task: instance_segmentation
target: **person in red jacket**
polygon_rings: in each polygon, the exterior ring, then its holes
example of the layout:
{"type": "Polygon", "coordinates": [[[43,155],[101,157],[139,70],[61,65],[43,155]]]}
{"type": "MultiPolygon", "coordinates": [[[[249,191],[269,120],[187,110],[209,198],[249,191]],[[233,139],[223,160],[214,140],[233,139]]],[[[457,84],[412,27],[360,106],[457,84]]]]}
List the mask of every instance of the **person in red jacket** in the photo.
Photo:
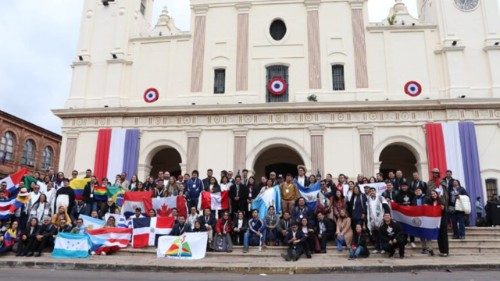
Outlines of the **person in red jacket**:
{"type": "Polygon", "coordinates": [[[230,219],[229,212],[224,212],[222,218],[218,219],[215,228],[215,235],[213,248],[215,251],[222,252],[224,251],[228,252],[232,252],[232,244],[231,237],[232,229],[233,225],[230,219]]]}

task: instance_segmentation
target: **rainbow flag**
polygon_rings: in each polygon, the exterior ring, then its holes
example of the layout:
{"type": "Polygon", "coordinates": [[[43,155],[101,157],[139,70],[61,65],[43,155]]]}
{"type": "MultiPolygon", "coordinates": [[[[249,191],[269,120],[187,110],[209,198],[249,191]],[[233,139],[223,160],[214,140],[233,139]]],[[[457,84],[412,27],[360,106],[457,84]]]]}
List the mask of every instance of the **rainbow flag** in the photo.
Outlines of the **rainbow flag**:
{"type": "Polygon", "coordinates": [[[75,194],[75,199],[78,200],[82,200],[83,198],[83,192],[86,185],[90,180],[90,178],[85,178],[81,179],[77,178],[70,181],[69,185],[73,190],[75,194]]]}
{"type": "Polygon", "coordinates": [[[107,187],[105,186],[98,186],[94,187],[94,200],[99,202],[103,202],[107,201],[107,187]]]}

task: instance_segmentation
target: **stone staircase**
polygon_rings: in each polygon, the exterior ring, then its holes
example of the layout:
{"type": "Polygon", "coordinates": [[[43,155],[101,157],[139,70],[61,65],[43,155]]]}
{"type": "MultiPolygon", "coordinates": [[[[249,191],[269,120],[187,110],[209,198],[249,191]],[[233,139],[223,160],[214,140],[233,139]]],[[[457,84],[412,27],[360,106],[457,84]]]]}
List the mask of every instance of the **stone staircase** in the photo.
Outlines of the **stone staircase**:
{"type": "MultiPolygon", "coordinates": [[[[459,240],[451,239],[451,232],[449,238],[450,255],[471,256],[481,254],[496,254],[500,255],[500,227],[468,227],[466,230],[466,240],[459,240]]],[[[250,257],[260,257],[264,258],[273,257],[280,257],[280,254],[286,252],[286,247],[282,246],[269,246],[259,251],[257,247],[250,247],[249,253],[242,253],[242,246],[234,246],[232,253],[211,252],[207,252],[207,257],[215,257],[219,256],[232,257],[239,257],[243,256],[250,257]]],[[[134,249],[129,247],[118,252],[118,255],[146,256],[156,255],[156,249],[153,247],[138,249],[134,249]]],[[[326,257],[346,257],[348,251],[338,252],[333,242],[329,242],[327,248],[327,254],[320,254],[326,257]]],[[[424,257],[425,255],[421,254],[420,242],[417,237],[415,243],[418,246],[413,250],[408,243],[406,247],[406,257],[424,257]]],[[[434,243],[434,251],[438,253],[436,240],[434,243]]]]}

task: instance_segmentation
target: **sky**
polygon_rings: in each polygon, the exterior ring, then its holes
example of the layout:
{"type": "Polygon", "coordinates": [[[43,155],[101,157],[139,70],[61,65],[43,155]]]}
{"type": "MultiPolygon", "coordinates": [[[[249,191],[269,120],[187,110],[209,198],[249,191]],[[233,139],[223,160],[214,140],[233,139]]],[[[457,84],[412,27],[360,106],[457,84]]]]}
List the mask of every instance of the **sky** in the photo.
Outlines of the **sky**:
{"type": "MultiPolygon", "coordinates": [[[[0,21],[0,109],[40,126],[57,133],[61,132],[61,120],[51,113],[51,109],[63,108],[69,93],[72,73],[70,65],[74,58],[79,34],[80,22],[84,0],[1,0],[0,21]]],[[[189,0],[155,0],[152,26],[154,26],[163,7],[167,6],[178,27],[183,30],[189,30],[190,19],[189,0]]],[[[395,0],[369,0],[369,7],[370,21],[374,22],[384,20],[395,0]]],[[[413,15],[416,16],[416,0],[404,0],[413,15]]]]}

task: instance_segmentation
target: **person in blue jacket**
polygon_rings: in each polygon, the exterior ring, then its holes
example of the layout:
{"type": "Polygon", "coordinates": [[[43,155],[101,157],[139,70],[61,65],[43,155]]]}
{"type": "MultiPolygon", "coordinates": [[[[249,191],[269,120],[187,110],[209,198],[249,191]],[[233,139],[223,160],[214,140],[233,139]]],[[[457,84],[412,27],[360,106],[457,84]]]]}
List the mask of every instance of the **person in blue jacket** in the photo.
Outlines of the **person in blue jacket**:
{"type": "Polygon", "coordinates": [[[248,222],[248,229],[244,235],[244,245],[243,252],[247,254],[249,246],[261,246],[263,242],[263,238],[265,237],[264,232],[266,227],[264,221],[259,218],[259,211],[255,209],[252,212],[252,218],[248,222]]]}
{"type": "Polygon", "coordinates": [[[202,180],[198,178],[199,174],[197,170],[193,170],[191,177],[188,181],[187,180],[186,186],[188,201],[188,208],[195,207],[197,207],[200,194],[204,189],[203,182],[202,180]]]}

